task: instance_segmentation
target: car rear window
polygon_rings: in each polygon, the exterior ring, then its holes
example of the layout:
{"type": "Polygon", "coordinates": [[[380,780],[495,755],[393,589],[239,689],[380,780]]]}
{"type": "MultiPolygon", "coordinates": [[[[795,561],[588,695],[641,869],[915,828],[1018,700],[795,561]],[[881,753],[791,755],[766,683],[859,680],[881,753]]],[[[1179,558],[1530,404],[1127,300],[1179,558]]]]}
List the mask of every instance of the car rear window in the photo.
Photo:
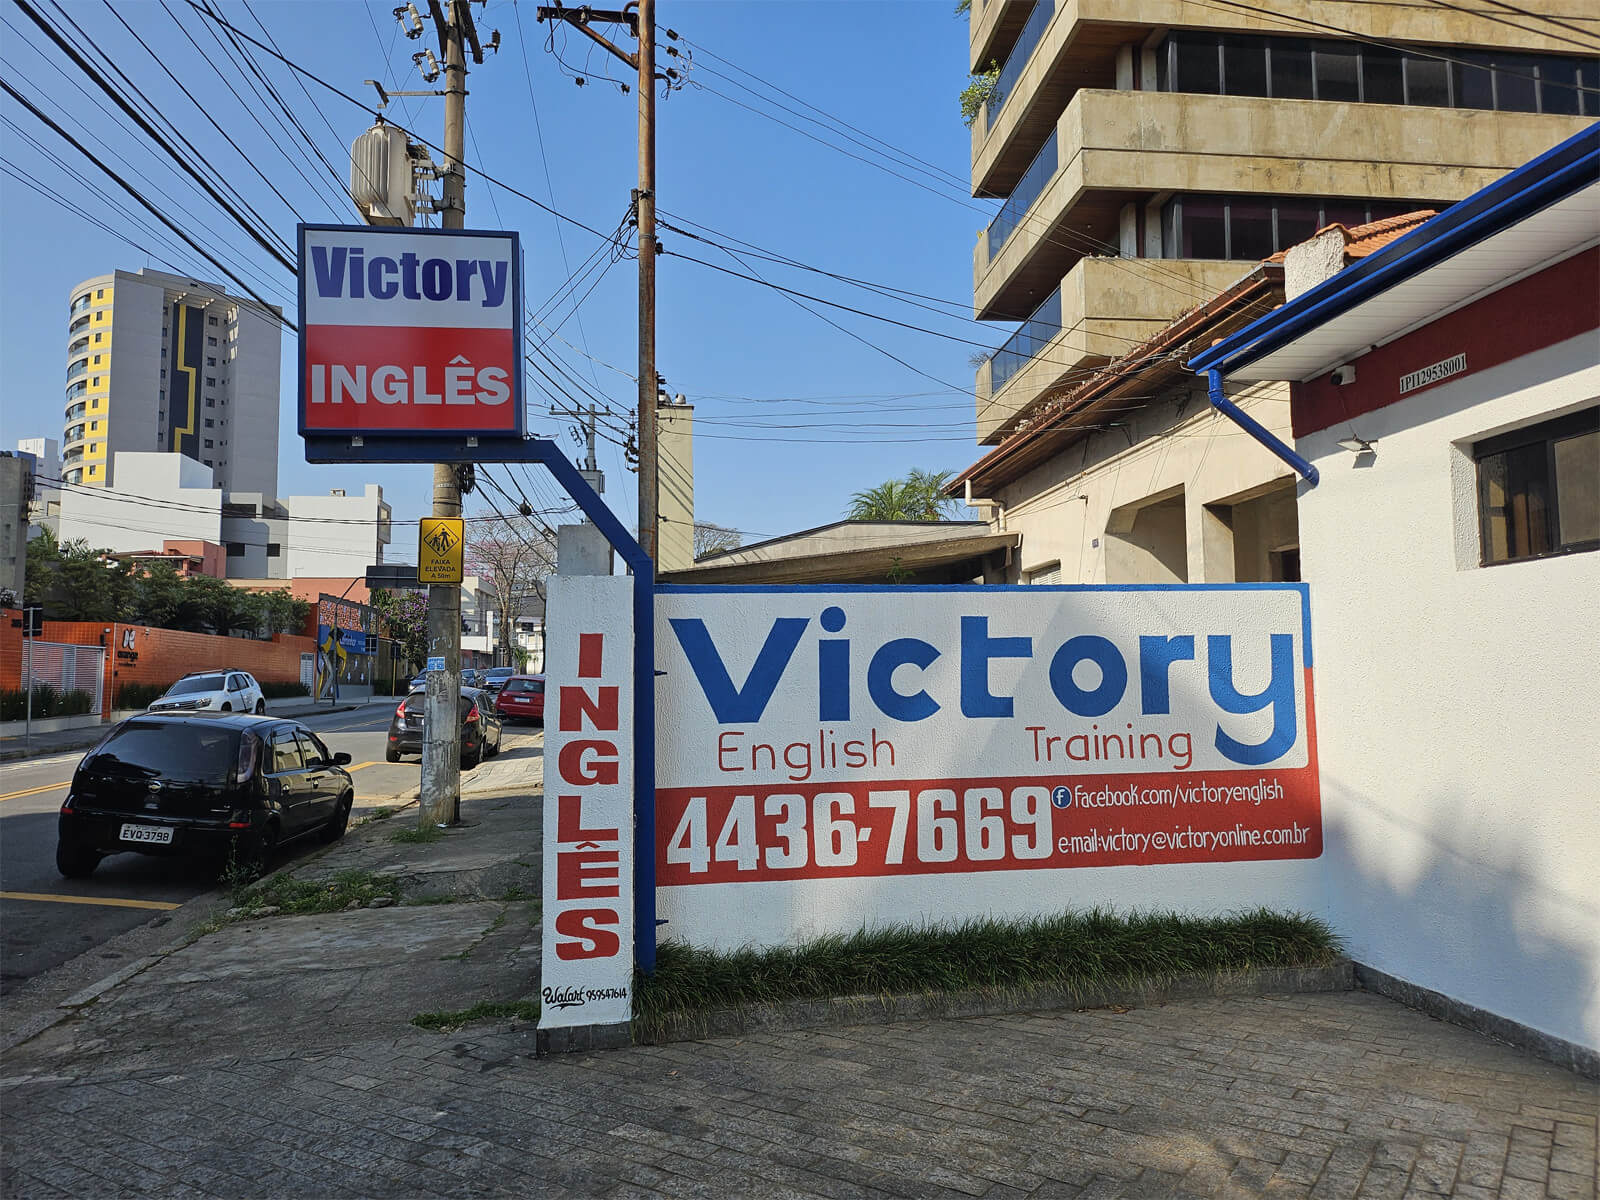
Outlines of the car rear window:
{"type": "Polygon", "coordinates": [[[511,679],[503,690],[514,693],[529,693],[538,694],[544,691],[544,680],[524,679],[511,679]]]}
{"type": "Polygon", "coordinates": [[[224,782],[237,759],[239,731],[233,728],[184,723],[142,722],[135,720],[127,723],[113,734],[83,761],[81,769],[107,774],[126,774],[140,777],[209,782],[224,782]]]}
{"type": "Polygon", "coordinates": [[[223,675],[192,676],[179,680],[168,689],[166,695],[180,695],[198,692],[226,690],[223,675]]]}

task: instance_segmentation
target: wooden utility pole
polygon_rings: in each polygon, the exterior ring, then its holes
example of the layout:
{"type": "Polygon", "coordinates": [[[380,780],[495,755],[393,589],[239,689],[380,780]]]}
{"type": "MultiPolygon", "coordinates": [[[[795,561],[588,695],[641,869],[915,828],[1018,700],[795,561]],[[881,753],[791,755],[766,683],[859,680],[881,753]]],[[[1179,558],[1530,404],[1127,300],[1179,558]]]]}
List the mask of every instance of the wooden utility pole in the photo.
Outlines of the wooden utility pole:
{"type": "MultiPolygon", "coordinates": [[[[459,585],[430,585],[428,608],[428,656],[444,659],[444,671],[428,671],[425,705],[425,727],[418,822],[423,826],[460,822],[460,791],[461,591],[459,585]]],[[[466,69],[464,44],[470,44],[476,64],[483,60],[468,0],[429,0],[430,13],[437,31],[445,76],[444,167],[440,208],[442,228],[464,228],[464,167],[466,69]]],[[[434,464],[433,516],[460,517],[462,510],[460,478],[456,464],[434,464]]]]}
{"type": "Polygon", "coordinates": [[[639,462],[638,481],[638,539],[654,570],[658,557],[658,464],[656,350],[656,77],[654,18],[655,0],[635,0],[620,11],[543,5],[537,9],[538,20],[562,20],[593,40],[637,72],[638,123],[637,128],[638,163],[637,186],[634,196],[638,239],[638,376],[637,409],[639,462]],[[639,41],[636,54],[627,54],[589,26],[596,22],[627,25],[639,41]]]}

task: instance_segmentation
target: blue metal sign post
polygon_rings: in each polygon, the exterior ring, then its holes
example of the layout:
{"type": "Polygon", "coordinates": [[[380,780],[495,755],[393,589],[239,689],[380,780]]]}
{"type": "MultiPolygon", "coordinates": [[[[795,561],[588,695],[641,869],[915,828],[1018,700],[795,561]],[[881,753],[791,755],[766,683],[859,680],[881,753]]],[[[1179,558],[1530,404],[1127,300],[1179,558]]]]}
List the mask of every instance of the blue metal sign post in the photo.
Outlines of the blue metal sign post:
{"type": "Polygon", "coordinates": [[[652,972],[656,963],[655,806],[656,763],[655,752],[656,698],[654,636],[654,567],[642,548],[552,440],[509,436],[452,437],[446,434],[400,438],[307,434],[304,439],[308,463],[518,463],[543,465],[596,526],[634,574],[634,730],[635,752],[634,839],[635,961],[640,970],[652,972]]]}

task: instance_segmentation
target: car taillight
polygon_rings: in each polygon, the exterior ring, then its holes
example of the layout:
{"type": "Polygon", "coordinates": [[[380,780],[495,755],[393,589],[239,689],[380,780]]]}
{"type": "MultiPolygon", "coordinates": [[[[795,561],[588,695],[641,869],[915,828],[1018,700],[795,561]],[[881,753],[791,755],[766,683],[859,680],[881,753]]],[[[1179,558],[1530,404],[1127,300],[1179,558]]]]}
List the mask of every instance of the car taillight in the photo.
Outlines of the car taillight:
{"type": "Polygon", "coordinates": [[[472,723],[480,720],[480,713],[475,703],[470,709],[465,718],[465,723],[472,723]]]}
{"type": "Polygon", "coordinates": [[[406,701],[402,700],[399,705],[398,705],[394,715],[397,718],[403,718],[405,714],[405,707],[406,701]]]}
{"type": "Polygon", "coordinates": [[[235,771],[235,781],[243,782],[251,778],[254,772],[259,754],[260,740],[252,733],[244,732],[241,736],[235,771]]]}

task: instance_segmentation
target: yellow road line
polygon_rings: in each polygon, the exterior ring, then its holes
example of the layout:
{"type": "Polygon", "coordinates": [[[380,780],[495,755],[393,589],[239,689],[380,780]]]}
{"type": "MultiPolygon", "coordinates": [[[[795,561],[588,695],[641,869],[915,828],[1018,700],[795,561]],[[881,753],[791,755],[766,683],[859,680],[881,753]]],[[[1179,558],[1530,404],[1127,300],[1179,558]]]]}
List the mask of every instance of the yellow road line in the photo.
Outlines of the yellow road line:
{"type": "Polygon", "coordinates": [[[0,794],[0,801],[24,797],[67,787],[71,780],[8,793],[0,794]]]}
{"type": "Polygon", "coordinates": [[[116,898],[101,898],[46,894],[0,891],[0,899],[33,901],[157,910],[165,911],[180,908],[180,903],[116,898]]]}
{"type": "Polygon", "coordinates": [[[350,765],[345,768],[347,771],[352,772],[378,765],[377,761],[368,761],[357,764],[350,765]]]}

